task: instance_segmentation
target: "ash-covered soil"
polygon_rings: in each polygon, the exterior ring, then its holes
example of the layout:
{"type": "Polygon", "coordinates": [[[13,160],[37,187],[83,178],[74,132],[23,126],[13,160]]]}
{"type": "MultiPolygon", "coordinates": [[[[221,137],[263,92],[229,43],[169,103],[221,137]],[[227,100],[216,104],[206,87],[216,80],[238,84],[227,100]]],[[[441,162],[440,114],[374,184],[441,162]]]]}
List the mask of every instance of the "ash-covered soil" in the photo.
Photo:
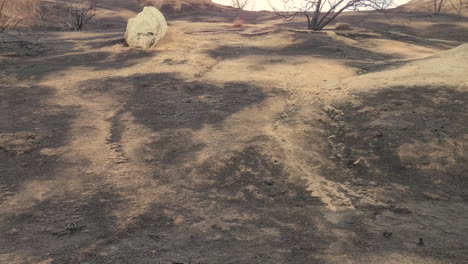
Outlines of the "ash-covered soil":
{"type": "Polygon", "coordinates": [[[61,32],[23,33],[20,38],[0,34],[0,263],[322,263],[468,263],[468,69],[467,22],[447,16],[429,19],[424,15],[393,11],[391,21],[379,13],[346,13],[338,21],[351,23],[352,30],[309,32],[302,29],[304,20],[281,21],[266,13],[248,13],[246,26],[234,29],[230,22],[239,12],[228,8],[220,13],[210,6],[170,17],[169,35],[155,50],[131,50],[122,43],[125,19],[139,9],[127,4],[103,11],[86,32],[61,32]]]}

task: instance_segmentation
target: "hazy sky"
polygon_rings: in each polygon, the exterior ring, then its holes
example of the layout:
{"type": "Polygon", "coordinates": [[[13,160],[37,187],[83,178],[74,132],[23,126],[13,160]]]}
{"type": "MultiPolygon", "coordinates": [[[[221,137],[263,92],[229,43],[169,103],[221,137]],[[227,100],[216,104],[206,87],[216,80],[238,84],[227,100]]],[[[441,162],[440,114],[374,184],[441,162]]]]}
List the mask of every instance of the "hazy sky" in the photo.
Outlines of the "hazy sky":
{"type": "MultiPolygon", "coordinates": [[[[282,7],[282,0],[252,0],[256,2],[254,6],[250,5],[246,9],[251,11],[253,6],[253,10],[257,11],[262,10],[271,10],[271,8],[269,4],[269,1],[275,6],[278,8],[282,7]]],[[[225,5],[231,5],[231,0],[212,0],[213,2],[225,5]]],[[[408,0],[395,0],[395,6],[400,5],[408,2],[408,0]]],[[[299,1],[301,0],[297,0],[295,1],[299,1]]]]}

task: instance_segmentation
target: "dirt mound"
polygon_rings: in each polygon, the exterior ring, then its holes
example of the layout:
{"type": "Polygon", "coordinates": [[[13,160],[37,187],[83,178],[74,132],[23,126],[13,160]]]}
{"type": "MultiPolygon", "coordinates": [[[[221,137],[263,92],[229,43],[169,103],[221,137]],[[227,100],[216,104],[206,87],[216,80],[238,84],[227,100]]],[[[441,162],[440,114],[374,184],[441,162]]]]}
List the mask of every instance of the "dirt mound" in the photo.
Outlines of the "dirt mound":
{"type": "Polygon", "coordinates": [[[465,44],[461,45],[452,49],[445,51],[437,55],[436,55],[432,57],[445,58],[455,58],[459,59],[468,57],[468,44],[465,44]]]}
{"type": "Polygon", "coordinates": [[[359,90],[372,89],[375,87],[402,86],[425,85],[438,85],[442,83],[462,89],[467,89],[468,83],[465,76],[468,71],[468,66],[465,62],[468,55],[468,43],[434,55],[427,58],[387,64],[381,65],[368,69],[368,73],[349,80],[350,88],[359,90]]]}

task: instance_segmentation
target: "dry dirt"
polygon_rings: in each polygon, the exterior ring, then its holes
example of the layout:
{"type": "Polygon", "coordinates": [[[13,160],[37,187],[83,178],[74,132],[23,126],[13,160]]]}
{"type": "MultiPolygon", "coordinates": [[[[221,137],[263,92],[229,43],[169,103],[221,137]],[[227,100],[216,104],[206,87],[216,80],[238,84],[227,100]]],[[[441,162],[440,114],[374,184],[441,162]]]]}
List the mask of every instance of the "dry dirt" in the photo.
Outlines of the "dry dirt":
{"type": "Polygon", "coordinates": [[[350,23],[353,30],[315,33],[302,30],[303,22],[274,20],[270,14],[248,14],[250,24],[235,29],[228,22],[238,14],[229,9],[215,16],[207,10],[170,19],[169,35],[154,51],[133,50],[123,45],[124,18],[135,14],[133,10],[113,5],[114,9],[104,10],[87,32],[53,32],[24,34],[20,37],[0,35],[0,263],[182,263],[186,264],[243,263],[419,263],[468,263],[468,45],[468,22],[447,16],[432,18],[420,14],[399,12],[391,14],[393,21],[374,13],[346,14],[338,21],[350,23]]]}

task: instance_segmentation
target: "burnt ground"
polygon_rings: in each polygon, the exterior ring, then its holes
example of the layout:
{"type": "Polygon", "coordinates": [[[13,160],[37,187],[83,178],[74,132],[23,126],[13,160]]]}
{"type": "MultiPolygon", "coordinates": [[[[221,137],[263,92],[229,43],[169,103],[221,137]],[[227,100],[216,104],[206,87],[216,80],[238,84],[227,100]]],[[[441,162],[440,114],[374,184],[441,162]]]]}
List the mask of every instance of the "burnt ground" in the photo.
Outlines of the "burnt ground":
{"type": "Polygon", "coordinates": [[[394,12],[392,22],[376,14],[346,14],[339,20],[352,24],[352,30],[315,33],[302,30],[303,21],[273,20],[269,14],[249,14],[247,24],[240,28],[232,28],[228,18],[237,16],[237,10],[218,18],[207,10],[171,18],[169,36],[153,51],[132,50],[121,43],[120,18],[103,17],[106,31],[95,24],[86,32],[60,32],[22,33],[22,40],[4,34],[0,38],[0,219],[0,263],[379,263],[468,263],[467,121],[468,90],[466,61],[468,54],[464,39],[467,23],[448,16],[430,19],[426,16],[394,12]]]}

